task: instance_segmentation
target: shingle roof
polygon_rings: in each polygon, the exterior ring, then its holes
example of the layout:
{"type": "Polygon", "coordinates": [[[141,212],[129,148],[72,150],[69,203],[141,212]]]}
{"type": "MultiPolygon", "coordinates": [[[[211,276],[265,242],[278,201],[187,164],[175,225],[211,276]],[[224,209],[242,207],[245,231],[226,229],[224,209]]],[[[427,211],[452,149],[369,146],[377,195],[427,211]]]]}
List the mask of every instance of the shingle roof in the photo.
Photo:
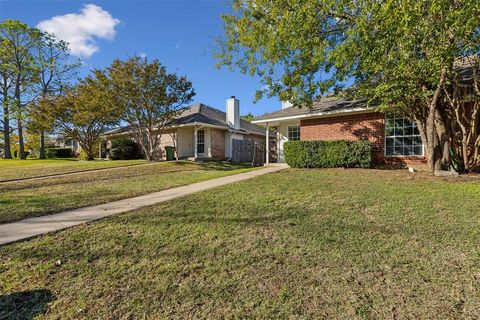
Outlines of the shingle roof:
{"type": "MultiPolygon", "coordinates": [[[[227,125],[226,118],[226,113],[212,107],[200,103],[191,106],[183,110],[172,122],[172,126],[195,124],[193,123],[211,125],[224,128],[227,130],[232,128],[227,125]]],[[[261,135],[265,135],[265,129],[257,125],[251,123],[241,118],[240,123],[240,131],[247,133],[261,135]]],[[[131,130],[131,126],[127,126],[118,128],[105,132],[104,135],[112,135],[127,132],[131,130]]]]}
{"type": "Polygon", "coordinates": [[[354,100],[338,97],[324,97],[314,103],[311,108],[305,107],[298,107],[294,106],[282,109],[275,112],[265,114],[254,119],[254,122],[274,119],[294,117],[298,116],[299,117],[322,114],[323,113],[328,114],[332,114],[350,111],[351,110],[366,110],[367,108],[366,99],[354,100]]]}

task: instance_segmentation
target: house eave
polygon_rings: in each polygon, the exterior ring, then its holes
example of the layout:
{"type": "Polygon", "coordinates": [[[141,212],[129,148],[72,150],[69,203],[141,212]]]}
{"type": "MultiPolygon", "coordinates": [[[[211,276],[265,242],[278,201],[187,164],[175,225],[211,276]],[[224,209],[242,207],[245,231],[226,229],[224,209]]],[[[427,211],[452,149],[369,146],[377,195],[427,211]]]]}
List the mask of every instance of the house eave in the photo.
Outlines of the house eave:
{"type": "Polygon", "coordinates": [[[303,119],[308,118],[315,118],[328,117],[344,115],[355,114],[367,113],[376,112],[376,109],[368,108],[354,108],[350,109],[347,109],[339,111],[335,111],[319,112],[307,114],[303,114],[291,116],[279,117],[268,118],[268,119],[253,120],[252,123],[257,124],[262,124],[272,122],[282,122],[286,121],[303,119]]]}
{"type": "MultiPolygon", "coordinates": [[[[246,135],[253,134],[258,134],[243,130],[239,130],[229,127],[219,125],[215,125],[201,122],[193,122],[191,123],[181,124],[177,125],[173,125],[165,127],[164,130],[174,129],[188,127],[199,127],[212,128],[217,129],[226,130],[230,132],[238,133],[246,135]]],[[[130,131],[124,131],[122,132],[109,134],[101,135],[101,137],[106,138],[131,134],[135,131],[132,130],[128,130],[130,131]]],[[[262,135],[259,132],[258,135],[262,135]]]]}

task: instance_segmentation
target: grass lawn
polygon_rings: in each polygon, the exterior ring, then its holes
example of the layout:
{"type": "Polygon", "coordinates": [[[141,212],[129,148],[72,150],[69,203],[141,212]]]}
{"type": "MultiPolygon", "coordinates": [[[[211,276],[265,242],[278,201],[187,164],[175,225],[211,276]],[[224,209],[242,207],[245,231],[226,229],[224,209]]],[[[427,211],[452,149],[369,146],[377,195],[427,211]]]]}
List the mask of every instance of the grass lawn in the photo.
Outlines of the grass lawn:
{"type": "Polygon", "coordinates": [[[42,176],[56,174],[75,172],[87,170],[125,166],[144,163],[148,162],[144,160],[125,160],[107,161],[103,160],[89,161],[84,161],[76,159],[49,159],[43,160],[31,159],[27,160],[9,159],[0,159],[0,181],[42,176]]]}
{"type": "Polygon", "coordinates": [[[0,315],[37,316],[48,319],[99,318],[103,319],[156,318],[196,319],[228,318],[357,319],[463,319],[480,318],[480,184],[476,182],[452,182],[419,174],[411,175],[402,171],[360,170],[289,170],[222,187],[20,243],[0,247],[0,315]]]}
{"type": "Polygon", "coordinates": [[[87,172],[70,176],[12,182],[0,183],[0,224],[25,218],[45,215],[55,212],[112,201],[135,196],[228,175],[244,172],[255,168],[231,164],[210,162],[202,163],[195,163],[184,161],[177,162],[162,162],[139,166],[125,167],[104,171],[87,172]]]}

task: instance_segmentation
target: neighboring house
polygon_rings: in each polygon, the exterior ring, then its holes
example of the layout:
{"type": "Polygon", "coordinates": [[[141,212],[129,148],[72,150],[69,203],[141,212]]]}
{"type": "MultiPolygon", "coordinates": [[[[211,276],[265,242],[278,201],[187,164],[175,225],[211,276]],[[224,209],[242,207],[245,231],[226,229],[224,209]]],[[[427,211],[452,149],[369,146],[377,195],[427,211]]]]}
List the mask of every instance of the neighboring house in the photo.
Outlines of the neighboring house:
{"type": "Polygon", "coordinates": [[[56,147],[67,148],[71,148],[74,153],[76,153],[80,152],[80,148],[81,148],[79,143],[76,139],[72,139],[64,136],[63,135],[59,135],[53,138],[53,142],[56,147]]]}
{"type": "MultiPolygon", "coordinates": [[[[158,150],[158,157],[165,160],[165,146],[174,146],[176,149],[176,155],[178,159],[227,159],[232,157],[232,150],[233,140],[252,140],[264,144],[266,129],[262,127],[249,122],[240,118],[240,101],[233,96],[226,101],[226,113],[219,110],[203,104],[196,104],[187,108],[181,112],[163,132],[158,150]]],[[[124,136],[132,138],[131,128],[129,126],[111,130],[104,133],[103,138],[109,141],[124,136]]]]}
{"type": "Polygon", "coordinates": [[[284,162],[283,145],[286,141],[299,140],[369,140],[373,147],[373,159],[375,163],[425,163],[423,143],[415,123],[405,118],[397,116],[392,113],[384,113],[367,107],[365,100],[351,100],[335,97],[325,97],[313,104],[312,108],[302,107],[304,108],[295,107],[288,103],[282,103],[282,109],[278,111],[264,115],[253,120],[253,123],[265,125],[267,128],[276,127],[277,139],[278,162],[284,162]]]}

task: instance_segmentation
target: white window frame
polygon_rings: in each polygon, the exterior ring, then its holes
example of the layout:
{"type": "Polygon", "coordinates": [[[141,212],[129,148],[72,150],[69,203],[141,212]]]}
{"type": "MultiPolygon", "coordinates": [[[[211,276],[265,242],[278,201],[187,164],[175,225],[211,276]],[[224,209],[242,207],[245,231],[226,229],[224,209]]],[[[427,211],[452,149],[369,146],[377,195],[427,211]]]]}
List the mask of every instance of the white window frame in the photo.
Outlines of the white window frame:
{"type": "Polygon", "coordinates": [[[301,136],[300,125],[291,125],[287,126],[287,140],[290,141],[297,141],[301,140],[301,136]],[[290,139],[290,128],[297,128],[298,130],[298,139],[294,140],[290,139]]]}
{"type": "Polygon", "coordinates": [[[196,135],[196,145],[197,153],[202,155],[206,153],[206,133],[204,129],[198,129],[196,135]],[[201,143],[199,143],[199,133],[202,132],[203,136],[203,142],[201,143]],[[200,145],[198,144],[203,144],[203,152],[200,152],[198,146],[200,145]]]}
{"type": "MultiPolygon", "coordinates": [[[[425,147],[424,142],[420,135],[409,135],[406,137],[413,137],[411,138],[418,136],[422,141],[422,151],[421,155],[397,155],[393,154],[391,155],[387,155],[387,139],[388,137],[393,138],[397,136],[393,135],[395,136],[387,136],[387,124],[388,112],[385,113],[384,122],[384,157],[389,158],[413,158],[415,157],[420,158],[425,156],[425,147]]],[[[413,121],[405,117],[401,117],[402,119],[406,119],[412,122],[414,122],[413,121]]],[[[405,135],[404,135],[400,137],[405,137],[405,135]]]]}

